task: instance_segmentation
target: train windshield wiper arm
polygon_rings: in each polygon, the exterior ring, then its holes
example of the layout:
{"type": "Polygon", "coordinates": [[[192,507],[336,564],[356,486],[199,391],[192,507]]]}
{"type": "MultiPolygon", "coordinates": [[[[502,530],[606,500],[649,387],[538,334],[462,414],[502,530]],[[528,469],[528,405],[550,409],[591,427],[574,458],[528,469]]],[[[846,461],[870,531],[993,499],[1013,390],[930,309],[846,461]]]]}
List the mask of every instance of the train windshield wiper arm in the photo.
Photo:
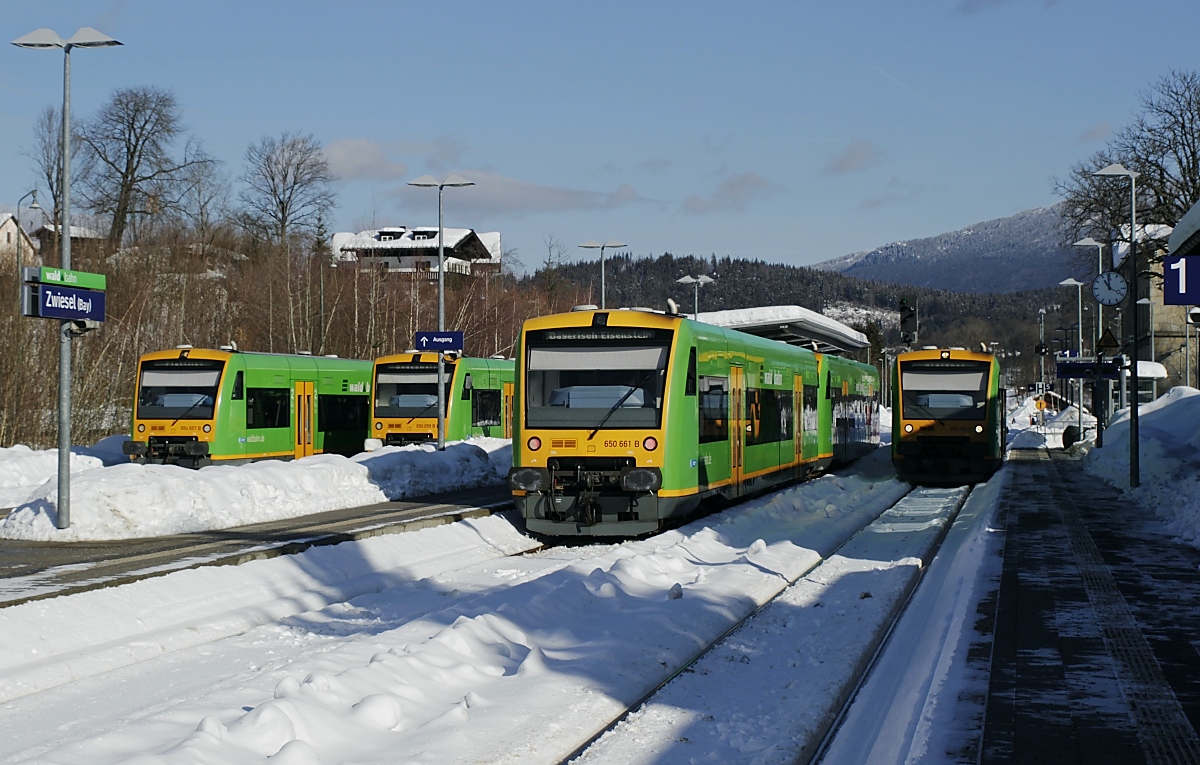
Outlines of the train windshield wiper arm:
{"type": "Polygon", "coordinates": [[[634,386],[633,386],[610,408],[587,438],[589,442],[603,426],[617,409],[619,409],[624,402],[630,398],[633,393],[647,383],[659,370],[655,369],[649,371],[647,375],[634,386]]]}
{"type": "Polygon", "coordinates": [[[203,397],[196,401],[190,406],[172,422],[172,427],[180,420],[187,416],[193,410],[205,401],[203,397]]]}

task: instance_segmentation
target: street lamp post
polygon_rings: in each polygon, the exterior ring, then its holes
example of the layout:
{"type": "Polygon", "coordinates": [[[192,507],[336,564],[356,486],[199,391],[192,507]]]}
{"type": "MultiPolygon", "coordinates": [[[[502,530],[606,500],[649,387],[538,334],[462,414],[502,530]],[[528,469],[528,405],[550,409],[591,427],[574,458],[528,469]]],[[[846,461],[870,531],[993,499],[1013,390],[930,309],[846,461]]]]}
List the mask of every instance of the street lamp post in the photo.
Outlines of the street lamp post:
{"type": "MultiPolygon", "coordinates": [[[[1154,305],[1153,301],[1148,297],[1137,300],[1137,305],[1146,305],[1149,309],[1150,339],[1151,361],[1157,361],[1155,338],[1154,305]]],[[[1152,396],[1157,398],[1157,382],[1155,378],[1152,381],[1152,396]]]]}
{"type": "MultiPolygon", "coordinates": [[[[38,29],[12,42],[17,47],[37,49],[61,48],[64,52],[62,123],[61,143],[61,218],[59,225],[61,256],[61,268],[71,270],[70,185],[70,55],[72,48],[91,48],[117,46],[122,43],[89,27],[79,29],[69,40],[64,40],[52,30],[45,28],[38,29]]],[[[70,470],[71,348],[71,323],[64,319],[60,323],[59,425],[58,442],[58,497],[56,509],[56,525],[60,530],[70,527],[70,470]]]]}
{"type": "MultiPolygon", "coordinates": [[[[1140,384],[1138,365],[1138,332],[1137,311],[1133,310],[1131,317],[1131,322],[1133,341],[1133,357],[1131,368],[1132,401],[1130,407],[1130,444],[1129,448],[1130,488],[1137,488],[1140,484],[1139,431],[1139,388],[1140,384]]],[[[1117,162],[1092,173],[1096,176],[1107,177],[1128,177],[1130,181],[1131,198],[1130,246],[1128,255],[1131,263],[1131,277],[1130,288],[1135,301],[1138,294],[1138,270],[1136,258],[1136,178],[1141,174],[1128,170],[1117,162]]]]}
{"type": "MultiPolygon", "coordinates": [[[[1060,285],[1069,287],[1073,286],[1077,288],[1078,304],[1077,338],[1078,346],[1078,354],[1082,358],[1082,289],[1083,283],[1073,278],[1069,278],[1059,283],[1060,285]]],[[[1082,440],[1083,434],[1082,409],[1083,393],[1083,377],[1078,378],[1078,394],[1076,404],[1078,415],[1078,421],[1079,435],[1082,440]]]]}
{"type": "Polygon", "coordinates": [[[20,317],[22,308],[22,278],[23,258],[22,247],[24,230],[21,224],[20,213],[21,203],[26,199],[32,196],[33,201],[28,210],[41,210],[37,200],[37,191],[35,189],[23,195],[18,201],[14,221],[17,229],[16,258],[17,277],[16,281],[18,309],[17,316],[20,317]]]}
{"type": "Polygon", "coordinates": [[[590,240],[579,245],[582,248],[594,249],[598,248],[600,252],[601,280],[601,309],[606,308],[605,266],[604,257],[604,249],[625,247],[626,244],[615,239],[611,239],[602,244],[594,240],[590,240]]]}
{"type": "MultiPolygon", "coordinates": [[[[443,216],[443,188],[448,187],[467,187],[475,184],[453,173],[444,181],[440,182],[428,175],[422,176],[407,184],[418,187],[437,187],[438,194],[438,332],[445,332],[445,309],[444,290],[445,274],[443,216]]],[[[438,431],[437,442],[439,451],[444,450],[445,444],[445,410],[444,357],[442,351],[437,350],[438,431]]]]}
{"type": "Polygon", "coordinates": [[[706,275],[702,275],[698,277],[693,277],[688,275],[676,280],[677,283],[686,284],[692,284],[694,287],[694,310],[693,319],[698,320],[698,300],[699,288],[704,285],[716,280],[706,275]]]}

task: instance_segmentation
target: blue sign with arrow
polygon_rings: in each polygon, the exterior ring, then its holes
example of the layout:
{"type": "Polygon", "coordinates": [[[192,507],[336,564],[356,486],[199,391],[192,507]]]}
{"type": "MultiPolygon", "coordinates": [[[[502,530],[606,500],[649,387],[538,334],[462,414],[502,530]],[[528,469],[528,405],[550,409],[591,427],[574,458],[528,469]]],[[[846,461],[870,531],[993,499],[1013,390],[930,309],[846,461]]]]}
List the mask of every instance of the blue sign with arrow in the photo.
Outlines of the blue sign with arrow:
{"type": "Polygon", "coordinates": [[[464,347],[464,331],[444,331],[440,332],[418,331],[415,337],[415,347],[420,351],[439,352],[462,351],[464,347]]]}

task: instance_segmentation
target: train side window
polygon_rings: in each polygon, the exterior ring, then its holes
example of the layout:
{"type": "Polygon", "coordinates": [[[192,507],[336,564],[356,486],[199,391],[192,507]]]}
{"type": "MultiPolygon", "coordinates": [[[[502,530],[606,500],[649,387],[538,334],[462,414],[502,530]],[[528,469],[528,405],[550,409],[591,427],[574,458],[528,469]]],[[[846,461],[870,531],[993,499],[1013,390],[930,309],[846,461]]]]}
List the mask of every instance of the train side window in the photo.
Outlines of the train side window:
{"type": "Polygon", "coordinates": [[[501,392],[497,390],[480,389],[475,391],[472,403],[472,427],[480,427],[497,426],[501,425],[501,392]]]}
{"type": "Polygon", "coordinates": [[[238,371],[235,376],[231,396],[231,400],[240,400],[244,398],[244,371],[238,371]]]}
{"type": "Polygon", "coordinates": [[[695,396],[697,393],[697,349],[693,346],[689,352],[689,357],[686,382],[685,385],[685,396],[695,396]]]}
{"type": "Polygon", "coordinates": [[[463,400],[471,400],[472,396],[473,382],[472,375],[468,372],[464,377],[461,398],[463,400]]]}
{"type": "Polygon", "coordinates": [[[700,419],[699,424],[699,442],[706,443],[728,440],[728,405],[729,400],[728,385],[728,377],[701,376],[698,378],[700,419]]]}
{"type": "Polygon", "coordinates": [[[764,444],[793,439],[793,396],[791,391],[768,389],[747,389],[747,420],[752,427],[747,433],[747,445],[764,444]]]}
{"type": "Polygon", "coordinates": [[[317,418],[319,431],[325,433],[344,431],[360,432],[367,429],[369,421],[369,397],[361,395],[337,395],[327,394],[317,396],[318,409],[317,418]]]}
{"type": "Polygon", "coordinates": [[[290,427],[290,413],[291,391],[285,388],[247,388],[246,421],[246,429],[260,429],[290,427]]]}

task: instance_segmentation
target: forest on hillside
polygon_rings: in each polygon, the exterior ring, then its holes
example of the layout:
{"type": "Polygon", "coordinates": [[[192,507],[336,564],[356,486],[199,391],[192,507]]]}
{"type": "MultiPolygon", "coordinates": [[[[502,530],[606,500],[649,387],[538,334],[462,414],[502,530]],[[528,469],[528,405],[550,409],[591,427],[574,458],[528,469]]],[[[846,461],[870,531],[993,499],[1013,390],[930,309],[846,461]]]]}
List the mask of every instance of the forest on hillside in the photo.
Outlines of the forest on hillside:
{"type": "MultiPolygon", "coordinates": [[[[676,281],[679,277],[706,275],[715,280],[699,289],[700,311],[711,311],[770,305],[797,305],[819,312],[838,313],[834,307],[859,307],[872,310],[877,318],[846,322],[865,333],[872,342],[869,359],[876,364],[882,348],[899,348],[898,306],[901,296],[917,301],[921,345],[977,347],[983,342],[1011,355],[1004,358],[1005,365],[1013,369],[1014,385],[1036,379],[1038,363],[1034,351],[1039,341],[1039,309],[1046,309],[1044,331],[1052,345],[1057,327],[1076,324],[1075,292],[1062,288],[1003,293],[951,292],[847,277],[834,272],[753,260],[711,257],[676,256],[668,253],[656,258],[637,258],[628,255],[606,256],[606,304],[610,307],[647,307],[664,311],[670,297],[683,313],[692,313],[696,288],[676,281]]],[[[552,291],[568,289],[598,306],[600,287],[599,262],[592,261],[567,264],[547,264],[524,282],[552,291]]],[[[1085,336],[1091,332],[1088,313],[1084,312],[1085,336]]],[[[868,353],[860,352],[857,358],[868,361],[868,353]]]]}

